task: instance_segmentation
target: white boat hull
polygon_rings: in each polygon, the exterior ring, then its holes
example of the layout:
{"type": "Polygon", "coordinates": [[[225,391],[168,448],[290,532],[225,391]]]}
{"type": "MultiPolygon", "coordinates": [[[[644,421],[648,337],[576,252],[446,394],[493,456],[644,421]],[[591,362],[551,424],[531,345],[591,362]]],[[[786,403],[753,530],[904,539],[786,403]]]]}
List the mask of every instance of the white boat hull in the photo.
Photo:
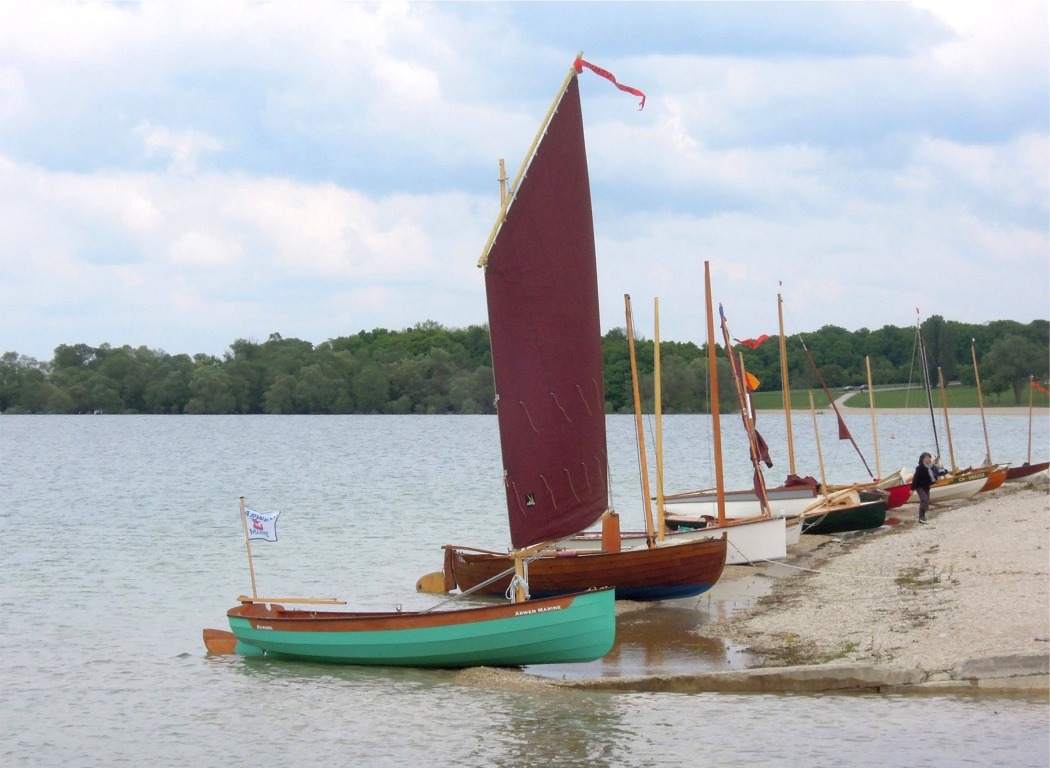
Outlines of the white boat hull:
{"type": "MultiPolygon", "coordinates": [[[[961,481],[939,486],[935,485],[930,488],[930,503],[937,503],[968,498],[980,492],[988,478],[983,476],[972,480],[961,481]]],[[[918,503],[919,499],[917,493],[912,491],[907,503],[918,503]]]]}
{"type": "MultiPolygon", "coordinates": [[[[698,494],[674,499],[664,498],[666,516],[682,516],[693,517],[706,516],[717,518],[718,512],[716,499],[705,494],[698,494]]],[[[777,498],[772,496],[768,499],[770,515],[793,517],[798,515],[813,504],[817,497],[811,491],[803,495],[777,498]]],[[[757,517],[762,514],[761,504],[752,493],[750,497],[742,497],[734,499],[726,497],[725,514],[727,518],[736,520],[757,517]]]]}
{"type": "MultiPolygon", "coordinates": [[[[684,542],[697,539],[718,537],[726,532],[728,541],[726,560],[727,565],[782,559],[786,557],[789,536],[793,536],[795,544],[799,542],[800,525],[788,525],[785,517],[757,517],[752,519],[731,521],[724,527],[715,526],[699,529],[684,529],[665,532],[665,542],[684,542]]],[[[586,533],[557,541],[556,546],[561,549],[586,551],[601,549],[601,532],[586,533]]],[[[629,549],[647,546],[645,532],[626,532],[621,535],[621,548],[629,549]]]]}

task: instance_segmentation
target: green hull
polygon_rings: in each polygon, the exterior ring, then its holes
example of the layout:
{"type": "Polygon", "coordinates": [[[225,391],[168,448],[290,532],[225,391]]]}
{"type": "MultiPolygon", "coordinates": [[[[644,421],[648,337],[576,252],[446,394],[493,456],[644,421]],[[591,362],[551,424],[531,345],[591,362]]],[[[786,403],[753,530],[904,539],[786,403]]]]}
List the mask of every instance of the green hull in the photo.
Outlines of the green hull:
{"type": "Polygon", "coordinates": [[[237,640],[237,652],[246,655],[264,655],[277,658],[360,665],[452,668],[474,666],[511,666],[592,661],[605,655],[611,649],[615,636],[614,590],[608,589],[540,600],[435,613],[348,613],[321,611],[285,610],[282,606],[243,605],[228,611],[230,627],[237,640]]]}
{"type": "Polygon", "coordinates": [[[833,508],[825,512],[808,515],[803,520],[802,534],[825,535],[878,528],[885,524],[887,506],[884,498],[873,501],[864,501],[860,504],[851,507],[833,508]]]}

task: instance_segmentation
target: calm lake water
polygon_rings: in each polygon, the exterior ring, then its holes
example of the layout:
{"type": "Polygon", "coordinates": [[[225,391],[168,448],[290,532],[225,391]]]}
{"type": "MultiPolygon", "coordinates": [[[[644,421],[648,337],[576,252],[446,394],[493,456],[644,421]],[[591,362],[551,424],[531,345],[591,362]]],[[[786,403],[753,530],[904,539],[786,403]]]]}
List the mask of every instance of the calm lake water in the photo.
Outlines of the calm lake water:
{"type": "MultiPolygon", "coordinates": [[[[225,626],[225,610],[251,588],[238,514],[239,495],[260,511],[282,510],[278,543],[253,546],[259,594],[338,596],[360,609],[422,608],[438,598],[413,592],[416,578],[440,567],[442,543],[505,548],[507,538],[495,417],[280,417],[4,416],[0,418],[0,766],[290,766],[555,765],[576,766],[911,765],[1050,766],[1050,715],[1045,699],[979,697],[624,694],[509,691],[463,684],[455,672],[348,668],[205,655],[200,629],[225,626]]],[[[528,669],[529,674],[579,677],[746,666],[745,654],[697,632],[712,614],[729,609],[716,593],[631,614],[620,621],[614,653],[592,664],[528,669]]],[[[713,482],[708,418],[699,416],[666,417],[663,428],[667,491],[706,486],[713,482]]],[[[608,419],[615,501],[627,525],[642,523],[633,417],[608,419]]],[[[920,451],[933,450],[928,415],[881,416],[878,425],[882,472],[913,466],[920,451]]],[[[851,445],[836,440],[834,417],[819,416],[828,482],[846,482],[867,476],[851,445]]],[[[1021,464],[1027,455],[1028,416],[989,416],[992,458],[1021,464]]],[[[960,415],[950,421],[957,464],[979,463],[986,453],[980,417],[960,415]]],[[[738,417],[723,419],[728,485],[745,486],[750,473],[738,417]]],[[[794,417],[797,470],[819,477],[811,415],[794,417]]],[[[783,416],[762,413],[758,420],[777,463],[768,480],[779,483],[786,472],[783,416]]],[[[845,418],[875,472],[870,418],[865,414],[845,418]]],[[[1050,450],[1046,413],[1035,419],[1034,460],[1045,460],[1050,450]]]]}

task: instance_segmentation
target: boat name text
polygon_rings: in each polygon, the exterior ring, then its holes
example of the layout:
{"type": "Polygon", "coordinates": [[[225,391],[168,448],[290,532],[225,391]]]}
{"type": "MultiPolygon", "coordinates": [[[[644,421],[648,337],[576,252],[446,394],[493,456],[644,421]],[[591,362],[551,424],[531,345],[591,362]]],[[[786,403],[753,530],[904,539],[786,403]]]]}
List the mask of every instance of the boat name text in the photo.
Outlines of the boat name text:
{"type": "Polygon", "coordinates": [[[540,613],[560,610],[562,606],[558,605],[548,607],[529,609],[531,610],[525,610],[515,611],[515,616],[520,616],[540,613]]]}

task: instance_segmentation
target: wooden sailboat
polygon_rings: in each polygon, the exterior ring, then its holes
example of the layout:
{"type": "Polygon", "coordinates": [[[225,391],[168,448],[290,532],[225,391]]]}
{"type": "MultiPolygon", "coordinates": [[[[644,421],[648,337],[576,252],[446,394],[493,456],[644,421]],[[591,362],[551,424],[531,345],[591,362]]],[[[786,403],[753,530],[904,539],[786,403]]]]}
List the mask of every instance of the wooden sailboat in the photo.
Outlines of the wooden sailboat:
{"type": "MultiPolygon", "coordinates": [[[[725,539],[676,547],[575,558],[581,569],[563,567],[566,558],[539,558],[531,564],[536,596],[530,599],[529,558],[548,541],[586,528],[608,512],[604,410],[594,246],[576,69],[571,69],[537,144],[527,179],[519,172],[514,210],[508,197],[484,255],[489,261],[486,277],[499,408],[512,553],[492,556],[453,549],[446,556],[457,566],[450,575],[464,588],[485,582],[513,598],[511,603],[462,609],[371,613],[316,609],[333,599],[258,597],[252,571],[252,594],[226,613],[231,631],[204,630],[208,651],[347,664],[425,667],[501,666],[592,661],[611,650],[615,636],[614,587],[621,581],[661,597],[695,594],[713,585],[724,565],[725,539]],[[307,604],[305,609],[286,609],[285,603],[307,604]]],[[[242,499],[242,518],[250,558],[250,538],[242,499]]]]}
{"type": "MultiPolygon", "coordinates": [[[[245,532],[252,582],[252,596],[239,596],[239,604],[227,612],[230,630],[203,629],[203,640],[209,654],[234,654],[294,660],[376,666],[438,667],[493,666],[518,666],[530,664],[584,662],[602,657],[611,650],[615,637],[614,591],[608,588],[543,600],[516,599],[510,603],[481,607],[437,610],[441,605],[425,611],[351,612],[317,607],[346,604],[333,598],[263,597],[257,594],[247,527],[245,532]],[[307,608],[285,608],[285,604],[303,605],[307,608]]],[[[242,521],[246,516],[242,499],[242,521]]]]}
{"type": "MultiPolygon", "coordinates": [[[[654,341],[654,353],[657,480],[655,531],[657,541],[682,542],[697,539],[709,539],[725,536],[728,542],[726,565],[747,564],[786,558],[788,541],[785,518],[760,511],[748,517],[728,518],[726,514],[726,492],[721,493],[721,505],[717,500],[720,493],[713,491],[715,502],[709,516],[667,521],[663,480],[662,437],[662,407],[660,394],[659,313],[657,300],[654,313],[657,319],[654,341]]],[[[718,397],[717,364],[710,307],[710,264],[705,262],[705,291],[709,312],[708,364],[714,456],[717,488],[722,486],[722,463],[720,417],[718,397]]],[[[601,547],[601,536],[597,533],[583,533],[561,542],[563,546],[581,549],[595,549],[601,547]]],[[[636,419],[641,465],[645,468],[644,443],[642,438],[640,400],[637,396],[637,371],[632,347],[632,376],[635,386],[636,419]]],[[[650,531],[623,532],[620,545],[625,549],[644,546],[647,539],[654,534],[650,531]]],[[[628,336],[634,338],[628,296],[628,336]]],[[[648,506],[650,499],[647,483],[643,491],[643,499],[648,506]]]]}
{"type": "MultiPolygon", "coordinates": [[[[1022,466],[1006,466],[1003,482],[1008,482],[1025,478],[1050,468],[1050,462],[1031,465],[1032,401],[1035,387],[1030,386],[1029,415],[1028,459],[1022,466]]],[[[971,339],[971,354],[979,403],[986,449],[985,464],[989,466],[993,465],[991,448],[985,416],[981,383],[975,349],[975,339],[971,339]]],[[[986,486],[981,491],[986,491],[992,489],[986,486]]]]}
{"type": "MultiPolygon", "coordinates": [[[[724,489],[721,442],[720,410],[712,296],[711,292],[710,263],[705,261],[705,298],[708,333],[707,341],[709,389],[716,485],[714,497],[715,505],[711,521],[703,518],[705,523],[701,528],[688,520],[668,521],[667,506],[668,496],[663,493],[662,457],[658,462],[661,468],[658,474],[658,511],[662,529],[666,526],[674,529],[665,535],[669,537],[713,536],[724,530],[731,546],[726,558],[729,564],[750,564],[766,560],[774,560],[786,557],[789,540],[797,542],[797,530],[788,531],[786,516],[772,514],[768,506],[760,504],[754,515],[728,518],[727,494],[724,489]]],[[[731,348],[727,347],[727,352],[732,355],[731,348]]],[[[659,428],[657,434],[663,434],[659,428]]]]}
{"type": "Polygon", "coordinates": [[[885,495],[887,511],[900,507],[907,502],[911,492],[910,487],[902,484],[902,470],[897,470],[886,477],[882,476],[876,413],[874,405],[874,390],[871,369],[870,357],[866,355],[865,359],[870,418],[871,418],[877,481],[873,484],[875,489],[885,495]]]}
{"type": "MultiPolygon", "coordinates": [[[[997,468],[990,467],[959,472],[954,465],[954,452],[950,437],[950,427],[947,427],[949,449],[953,471],[938,479],[929,489],[930,503],[936,503],[964,499],[975,495],[989,484],[990,478],[997,468]]],[[[931,427],[938,460],[941,453],[935,418],[929,362],[918,322],[916,328],[916,341],[931,420],[931,427]]],[[[918,503],[918,495],[910,490],[911,472],[902,471],[900,485],[909,488],[908,503],[918,503]]],[[[941,377],[941,391],[947,425],[946,398],[943,388],[943,377],[941,377]]],[[[1005,478],[1004,470],[1001,479],[997,476],[992,482],[1001,483],[1005,478]]]]}
{"type": "MultiPolygon", "coordinates": [[[[764,514],[785,518],[787,545],[797,544],[801,530],[798,524],[799,514],[822,497],[822,490],[816,482],[804,482],[795,475],[793,444],[791,429],[789,391],[787,383],[782,319],[780,327],[782,382],[788,440],[789,469],[789,482],[775,487],[766,486],[764,480],[758,481],[761,474],[756,458],[769,457],[764,442],[755,430],[747,393],[743,383],[742,361],[738,362],[733,356],[729,333],[723,313],[721,320],[723,336],[733,368],[743,422],[751,447],[756,480],[753,488],[725,492],[725,511],[729,519],[742,519],[764,514]]],[[[668,521],[671,526],[685,524],[691,519],[712,516],[716,511],[716,498],[713,489],[702,489],[668,495],[665,500],[669,512],[668,521]]]]}
{"type": "Polygon", "coordinates": [[[1050,467],[1050,462],[1032,463],[1032,436],[1033,402],[1035,388],[1034,377],[1030,376],[1029,385],[1028,424],[1028,443],[1027,460],[1021,466],[1011,466],[1007,471],[1006,482],[1019,481],[1041,472],[1046,472],[1050,467]]]}
{"type": "MultiPolygon", "coordinates": [[[[732,518],[748,516],[760,512],[764,501],[773,514],[787,516],[789,531],[801,513],[821,505],[826,507],[830,504],[841,506],[849,498],[845,491],[864,491],[867,496],[880,496],[882,492],[875,488],[875,480],[861,482],[850,486],[829,488],[810,477],[802,478],[796,473],[794,451],[786,345],[783,320],[782,297],[778,294],[778,313],[781,373],[789,465],[787,478],[784,484],[772,487],[766,486],[761,491],[741,490],[727,493],[727,515],[732,518]]],[[[708,515],[714,513],[714,494],[710,491],[701,490],[668,496],[667,502],[674,511],[671,523],[683,516],[708,515]]],[[[849,431],[809,351],[803,345],[807,358],[823,388],[838,421],[840,439],[849,439],[867,470],[867,462],[849,431]]]]}
{"type": "MultiPolygon", "coordinates": [[[[978,493],[993,490],[1002,485],[1006,477],[1006,466],[989,465],[986,453],[986,465],[975,468],[959,469],[956,463],[948,416],[947,397],[942,370],[938,367],[938,386],[941,397],[943,416],[945,423],[951,470],[948,477],[956,479],[975,479],[984,478],[984,483],[978,488],[978,493]]],[[[988,444],[986,439],[986,449],[988,444]]]]}
{"type": "MultiPolygon", "coordinates": [[[[498,420],[512,546],[538,546],[526,565],[531,595],[552,595],[594,587],[615,587],[619,599],[657,600],[697,595],[709,589],[719,578],[726,558],[726,538],[660,544],[650,535],[644,548],[621,550],[617,515],[609,506],[604,386],[593,224],[577,71],[582,70],[579,58],[552,106],[502,208],[478,266],[484,267],[498,420]],[[600,550],[558,550],[543,545],[581,532],[602,518],[607,546],[600,550]]],[[[509,554],[447,544],[442,571],[419,579],[417,590],[459,590],[500,595],[511,585],[509,554]]]]}
{"type": "Polygon", "coordinates": [[[440,667],[491,666],[519,666],[529,664],[583,662],[603,657],[612,647],[615,637],[614,592],[610,588],[548,599],[530,600],[519,592],[511,602],[492,606],[438,610],[442,605],[424,611],[352,612],[317,608],[346,603],[333,598],[262,597],[257,592],[248,521],[260,522],[260,517],[246,507],[242,496],[241,513],[253,595],[238,597],[239,604],[227,612],[230,630],[203,629],[203,640],[209,653],[374,666],[440,667]],[[286,609],[285,603],[309,606],[305,608],[286,609]]]}
{"type": "MultiPolygon", "coordinates": [[[[823,535],[880,528],[885,522],[886,514],[886,500],[884,495],[867,494],[862,496],[862,492],[856,488],[849,488],[834,492],[822,494],[820,499],[800,515],[802,533],[823,535]]],[[[813,416],[814,431],[820,469],[822,486],[827,487],[825,472],[820,443],[819,431],[812,393],[810,393],[810,405],[813,416]]]]}

